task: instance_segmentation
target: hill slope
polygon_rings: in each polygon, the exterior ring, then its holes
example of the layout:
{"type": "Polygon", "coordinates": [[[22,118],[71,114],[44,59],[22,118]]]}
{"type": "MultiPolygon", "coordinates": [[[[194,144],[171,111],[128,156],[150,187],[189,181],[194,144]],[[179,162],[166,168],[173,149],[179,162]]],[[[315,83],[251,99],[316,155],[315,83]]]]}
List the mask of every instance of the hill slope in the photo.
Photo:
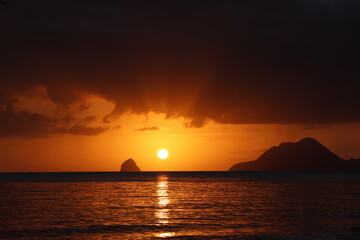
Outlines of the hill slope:
{"type": "Polygon", "coordinates": [[[255,161],[245,162],[236,164],[229,169],[229,171],[329,171],[360,170],[358,160],[350,160],[348,161],[344,160],[332,152],[316,140],[312,138],[305,138],[296,143],[281,143],[279,146],[270,148],[255,161]]]}

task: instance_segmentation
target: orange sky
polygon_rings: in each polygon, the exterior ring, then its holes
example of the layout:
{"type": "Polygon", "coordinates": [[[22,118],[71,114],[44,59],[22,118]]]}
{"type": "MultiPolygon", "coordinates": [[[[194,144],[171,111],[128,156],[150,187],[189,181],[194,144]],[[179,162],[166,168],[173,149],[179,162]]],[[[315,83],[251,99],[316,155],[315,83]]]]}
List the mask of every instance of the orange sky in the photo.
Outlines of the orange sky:
{"type": "Polygon", "coordinates": [[[118,171],[122,162],[132,157],[143,171],[158,171],[227,170],[236,162],[254,160],[267,149],[284,141],[296,142],[305,137],[313,137],[342,158],[360,158],[360,96],[358,87],[360,76],[358,60],[360,54],[358,5],[350,1],[287,1],[270,3],[266,1],[193,1],[93,1],[78,0],[76,4],[66,1],[59,2],[18,0],[0,7],[1,51],[0,57],[0,172],[43,171],[118,171]],[[167,148],[171,156],[165,160],[159,160],[155,154],[159,148],[167,148]]]}
{"type": "MultiPolygon", "coordinates": [[[[182,118],[166,119],[164,114],[150,113],[146,116],[142,115],[126,114],[110,124],[110,130],[96,136],[81,136],[60,134],[47,137],[26,139],[22,138],[0,138],[0,144],[1,172],[68,171],[118,171],[122,162],[132,157],[143,171],[219,171],[226,170],[234,164],[243,161],[254,160],[268,148],[286,141],[297,141],[302,138],[308,136],[314,137],[341,157],[346,159],[352,157],[360,157],[359,140],[353,136],[353,131],[360,131],[360,123],[339,124],[331,126],[318,126],[266,124],[221,124],[210,121],[202,128],[190,128],[185,126],[186,120],[182,118]],[[158,159],[156,155],[157,149],[166,148],[170,154],[169,158],[165,160],[158,159]]],[[[91,112],[111,111],[111,103],[98,98],[93,98],[91,112]]],[[[37,103],[38,111],[43,111],[41,104],[37,103]]]]}

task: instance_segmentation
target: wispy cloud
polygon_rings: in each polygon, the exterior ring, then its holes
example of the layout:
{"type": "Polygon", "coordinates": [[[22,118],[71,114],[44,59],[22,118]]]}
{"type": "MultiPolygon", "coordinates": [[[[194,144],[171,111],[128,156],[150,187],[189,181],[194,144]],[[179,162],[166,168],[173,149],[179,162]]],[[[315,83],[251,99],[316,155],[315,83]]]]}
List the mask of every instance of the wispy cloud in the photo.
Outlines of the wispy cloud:
{"type": "Polygon", "coordinates": [[[150,126],[144,126],[146,127],[139,128],[134,131],[155,131],[160,130],[160,128],[156,126],[148,127],[150,126]]]}

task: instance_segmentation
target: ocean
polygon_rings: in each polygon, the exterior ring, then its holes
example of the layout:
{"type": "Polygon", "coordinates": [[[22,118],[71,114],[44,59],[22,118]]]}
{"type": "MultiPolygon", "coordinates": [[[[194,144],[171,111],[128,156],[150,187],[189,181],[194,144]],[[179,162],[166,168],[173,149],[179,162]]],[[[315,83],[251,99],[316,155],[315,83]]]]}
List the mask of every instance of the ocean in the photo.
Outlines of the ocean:
{"type": "Polygon", "coordinates": [[[228,239],[305,240],[360,239],[360,173],[245,172],[148,172],[130,173],[107,172],[80,173],[0,173],[0,239],[228,239]]]}

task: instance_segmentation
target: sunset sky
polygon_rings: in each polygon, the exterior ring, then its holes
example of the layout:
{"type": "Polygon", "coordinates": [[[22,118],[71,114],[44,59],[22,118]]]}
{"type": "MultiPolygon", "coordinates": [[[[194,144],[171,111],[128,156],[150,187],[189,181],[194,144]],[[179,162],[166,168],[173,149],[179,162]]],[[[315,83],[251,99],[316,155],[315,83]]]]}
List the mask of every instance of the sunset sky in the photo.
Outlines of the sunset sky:
{"type": "Polygon", "coordinates": [[[0,172],[57,171],[118,171],[122,162],[132,157],[143,171],[177,171],[226,170],[235,163],[254,160],[268,148],[286,141],[297,141],[304,137],[314,137],[342,158],[360,158],[360,69],[359,65],[360,47],[360,1],[290,0],[231,1],[227,0],[167,0],[89,1],[8,0],[0,6],[0,172]],[[169,158],[162,160],[155,154],[162,148],[169,150],[169,158]]]}

